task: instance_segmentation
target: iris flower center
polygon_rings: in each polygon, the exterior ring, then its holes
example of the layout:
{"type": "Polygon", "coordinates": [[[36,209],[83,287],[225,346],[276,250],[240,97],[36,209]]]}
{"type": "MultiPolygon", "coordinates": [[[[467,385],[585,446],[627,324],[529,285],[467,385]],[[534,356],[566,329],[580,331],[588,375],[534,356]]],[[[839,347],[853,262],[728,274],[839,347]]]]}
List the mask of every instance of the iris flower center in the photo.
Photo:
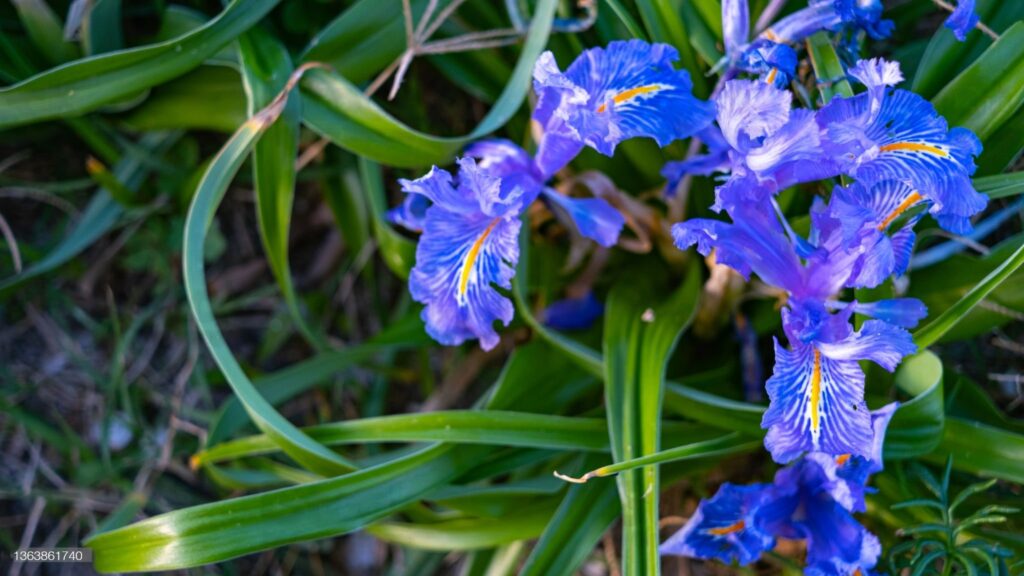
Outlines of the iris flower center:
{"type": "Polygon", "coordinates": [[[721,536],[742,531],[745,527],[745,521],[741,518],[740,520],[728,526],[708,529],[707,532],[712,535],[721,536]]]}
{"type": "Polygon", "coordinates": [[[911,142],[895,142],[897,143],[886,144],[879,147],[880,152],[902,151],[919,152],[923,152],[943,157],[948,156],[948,153],[940,148],[927,144],[911,142]]]}
{"type": "Polygon", "coordinates": [[[812,432],[816,439],[820,428],[820,413],[821,385],[821,354],[819,350],[814,348],[814,363],[811,376],[810,407],[812,432]]]}
{"type": "Polygon", "coordinates": [[[901,204],[894,209],[878,226],[877,230],[881,231],[885,230],[889,225],[894,220],[907,210],[918,202],[923,198],[921,194],[915,191],[906,197],[901,204]]]}
{"type": "MultiPolygon", "coordinates": [[[[665,87],[659,84],[651,84],[637,87],[622,91],[612,97],[612,101],[616,104],[622,104],[642,95],[663,90],[665,87]]],[[[597,113],[604,113],[607,109],[606,103],[602,103],[597,109],[597,113]]]]}
{"type": "Polygon", "coordinates": [[[494,219],[475,241],[467,253],[461,270],[459,284],[459,291],[460,301],[463,301],[468,287],[470,276],[483,244],[498,223],[500,219],[494,219]]]}

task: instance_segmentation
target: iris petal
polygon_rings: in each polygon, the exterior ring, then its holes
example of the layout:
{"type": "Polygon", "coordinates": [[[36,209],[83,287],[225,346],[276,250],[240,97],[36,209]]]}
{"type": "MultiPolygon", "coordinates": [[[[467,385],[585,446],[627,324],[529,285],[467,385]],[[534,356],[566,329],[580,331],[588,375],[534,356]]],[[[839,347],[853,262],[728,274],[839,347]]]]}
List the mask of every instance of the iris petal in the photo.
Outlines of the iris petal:
{"type": "Polygon", "coordinates": [[[725,483],[712,498],[702,501],[685,526],[658,547],[661,554],[720,560],[727,563],[735,561],[742,565],[750,564],[762,554],[774,546],[775,538],[765,531],[757,518],[762,506],[772,499],[772,486],[763,484],[742,486],[725,483]]]}
{"type": "Polygon", "coordinates": [[[975,0],[957,0],[956,6],[954,10],[944,23],[945,27],[951,29],[958,40],[962,42],[966,40],[967,35],[977,24],[980,18],[975,11],[975,0]]]}
{"type": "Polygon", "coordinates": [[[890,372],[894,370],[904,356],[915,353],[917,349],[910,332],[881,320],[868,320],[862,325],[861,330],[841,341],[833,343],[819,343],[818,345],[823,355],[836,361],[861,360],[869,360],[878,364],[890,372]]]}
{"type": "MultiPolygon", "coordinates": [[[[559,72],[550,53],[545,53],[538,62],[534,75],[534,86],[540,100],[533,117],[544,129],[545,135],[590,146],[604,154],[611,155],[619,141],[635,137],[651,137],[662,146],[695,133],[711,123],[713,106],[692,96],[692,83],[686,70],[676,70],[672,64],[680,58],[676,49],[664,44],[650,44],[637,40],[611,42],[606,48],[593,48],[580,55],[564,73],[559,72]]],[[[541,164],[547,171],[559,163],[545,158],[559,156],[553,152],[569,147],[568,142],[558,142],[551,147],[542,142],[541,164]]]]}
{"type": "Polygon", "coordinates": [[[544,198],[556,205],[568,215],[582,235],[595,241],[606,248],[612,246],[617,242],[622,229],[625,224],[625,219],[620,212],[603,199],[597,198],[589,198],[581,199],[568,197],[548,188],[542,192],[544,198]]]}
{"type": "Polygon", "coordinates": [[[422,313],[428,333],[441,344],[455,345],[477,337],[483,349],[492,349],[500,340],[494,328],[495,320],[507,325],[513,317],[513,305],[494,286],[509,289],[519,255],[518,238],[520,226],[519,214],[523,207],[524,191],[519,189],[502,192],[501,179],[478,167],[472,159],[462,159],[457,187],[448,173],[435,168],[427,175],[417,181],[403,181],[405,192],[429,197],[434,203],[423,217],[423,231],[417,247],[416,264],[410,274],[409,285],[413,299],[426,305],[422,313]]]}
{"type": "Polygon", "coordinates": [[[762,420],[762,427],[768,430],[765,443],[774,460],[781,463],[790,462],[805,452],[821,451],[831,455],[848,454],[868,455],[872,437],[869,414],[863,400],[865,376],[855,360],[837,360],[825,355],[813,345],[798,346],[792,351],[786,350],[775,341],[776,362],[773,374],[765,385],[771,402],[762,420]]]}
{"type": "Polygon", "coordinates": [[[893,90],[885,95],[877,114],[870,114],[870,94],[862,94],[849,99],[838,98],[817,113],[818,122],[826,134],[825,149],[838,160],[844,172],[867,184],[889,180],[905,181],[915,192],[932,202],[930,211],[943,227],[955,233],[967,233],[970,229],[969,217],[984,209],[988,200],[973,188],[970,177],[975,171],[974,157],[981,152],[981,143],[972,132],[963,128],[947,129],[947,124],[930,103],[914,93],[903,90],[893,90]]]}

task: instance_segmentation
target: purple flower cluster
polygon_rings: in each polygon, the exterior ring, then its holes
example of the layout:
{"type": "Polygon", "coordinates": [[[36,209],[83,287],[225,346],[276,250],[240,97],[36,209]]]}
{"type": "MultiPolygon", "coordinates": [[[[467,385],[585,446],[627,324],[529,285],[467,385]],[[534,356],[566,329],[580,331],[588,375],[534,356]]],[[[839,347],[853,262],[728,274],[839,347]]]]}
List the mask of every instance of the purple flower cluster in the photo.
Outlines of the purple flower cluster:
{"type": "Polygon", "coordinates": [[[633,40],[588,50],[562,73],[550,52],[543,53],[534,69],[534,88],[538,98],[532,119],[543,130],[535,155],[506,140],[486,140],[471,145],[460,162],[457,178],[435,167],[427,175],[413,181],[401,180],[407,199],[389,215],[393,222],[422,233],[409,283],[412,297],[425,305],[422,315],[429,335],[443,344],[455,345],[476,337],[484,349],[492,349],[500,340],[493,323],[508,325],[514,315],[511,302],[494,287],[509,289],[519,254],[520,215],[539,197],[558,215],[569,219],[581,234],[605,247],[615,244],[626,219],[602,198],[571,199],[545,184],[587,146],[610,156],[619,142],[632,138],[649,136],[663,146],[694,134],[713,121],[713,104],[694,98],[688,72],[673,68],[679,54],[670,46],[633,40]]]}
{"type": "MultiPolygon", "coordinates": [[[[906,272],[915,240],[914,225],[928,213],[947,231],[964,235],[987,201],[970,182],[982,144],[969,129],[949,127],[928,101],[909,91],[894,88],[903,78],[898,64],[879,59],[858,61],[846,72],[865,89],[854,97],[839,97],[819,109],[796,108],[787,89],[798,59],[791,44],[824,29],[845,40],[854,35],[882,38],[892,32],[892,23],[882,19],[880,0],[815,0],[751,38],[747,0],[722,0],[725,52],[723,81],[709,102],[694,98],[688,73],[674,68],[679,54],[670,46],[633,40],[587,50],[563,72],[550,52],[542,55],[533,72],[537,101],[532,117],[541,134],[533,154],[506,140],[483,140],[467,149],[456,176],[435,167],[420,179],[401,182],[407,200],[390,214],[393,221],[422,233],[409,283],[413,298],[425,305],[422,315],[430,335],[449,346],[478,338],[483,349],[493,348],[499,341],[494,322],[509,325],[514,306],[500,290],[510,288],[519,254],[521,215],[539,198],[558,216],[572,222],[580,234],[606,247],[616,243],[625,218],[603,200],[569,198],[546,184],[587,146],[607,156],[626,138],[648,137],[662,146],[696,134],[708,151],[664,167],[671,191],[684,176],[721,174],[713,209],[729,219],[692,219],[672,226],[672,238],[679,249],[692,247],[748,278],[754,273],[782,297],[781,319],[787,345],[775,340],[775,366],[766,386],[770,402],[762,421],[767,449],[782,468],[771,484],[747,486],[724,485],[714,497],[702,502],[686,526],[662,546],[662,553],[751,563],[780,538],[808,540],[807,574],[834,575],[869,574],[880,553],[879,543],[851,514],[863,511],[868,475],[881,470],[885,430],[897,404],[871,412],[865,403],[862,361],[871,361],[890,371],[917,349],[909,332],[928,312],[918,299],[898,298],[866,302],[842,299],[848,290],[875,287],[906,272]],[[796,234],[775,200],[778,193],[801,183],[839,179],[828,199],[814,198],[807,235],[796,234]],[[867,317],[857,330],[851,321],[854,313],[867,317]]],[[[601,313],[601,304],[590,296],[553,305],[548,322],[569,329],[601,313]]],[[[976,22],[971,1],[961,1],[947,23],[961,38],[976,22]]]]}
{"type": "MultiPolygon", "coordinates": [[[[871,490],[865,485],[870,475],[882,470],[882,445],[879,439],[869,456],[834,456],[821,452],[809,453],[798,462],[777,472],[773,483],[742,486],[725,483],[714,496],[702,502],[685,526],[661,545],[660,553],[749,564],[774,547],[777,538],[807,540],[807,564],[805,574],[819,576],[868,576],[876,565],[881,549],[878,539],[857,522],[852,513],[865,511],[865,494],[871,490]]],[[[891,404],[869,415],[876,437],[882,438],[897,405],[891,404]]]]}
{"type": "MultiPolygon", "coordinates": [[[[928,101],[911,92],[892,88],[903,79],[897,63],[877,59],[858,61],[847,73],[866,89],[855,97],[838,98],[816,111],[792,107],[793,96],[771,78],[726,81],[715,97],[716,123],[701,132],[708,153],[667,165],[664,173],[671,183],[689,174],[725,173],[712,209],[726,214],[730,220],[694,219],[673,226],[673,238],[681,250],[692,246],[748,278],[752,272],[783,296],[782,323],[788,346],[775,342],[775,367],[766,384],[770,404],[762,419],[766,447],[776,462],[789,465],[778,472],[773,484],[749,486],[723,485],[714,497],[702,503],[687,525],[664,544],[661,552],[748,564],[773,547],[776,537],[808,540],[807,574],[833,575],[870,574],[880,553],[878,541],[851,516],[862,510],[868,475],[880,470],[885,430],[896,404],[871,413],[864,400],[864,375],[859,362],[867,359],[890,371],[917,349],[909,332],[928,312],[919,300],[902,298],[865,302],[839,300],[843,290],[875,287],[907,270],[915,239],[913,227],[928,212],[951,233],[963,234],[971,231],[971,217],[985,208],[987,199],[974,189],[970,178],[982,145],[970,130],[949,127],[928,101]],[[797,184],[837,177],[851,182],[835,186],[828,201],[814,198],[807,237],[796,234],[775,202],[776,193],[797,184]],[[854,312],[869,317],[856,331],[850,321],[854,312]]],[[[842,26],[857,26],[873,37],[886,36],[892,26],[878,19],[881,8],[871,2],[815,1],[770,28],[762,35],[776,41],[801,37],[821,28],[836,31],[842,26]]],[[[950,27],[968,16],[956,13],[950,19],[950,27]]],[[[969,1],[957,6],[970,12],[969,1]]]]}
{"type": "Polygon", "coordinates": [[[748,277],[752,273],[785,295],[782,320],[789,348],[776,344],[776,369],[766,385],[771,402],[762,425],[768,430],[766,446],[779,463],[788,463],[806,452],[867,455],[873,439],[863,396],[863,374],[857,362],[868,359],[890,371],[916,348],[907,330],[925,316],[926,310],[918,300],[900,299],[870,302],[842,302],[837,296],[846,288],[872,288],[906,270],[914,242],[913,226],[927,210],[949,231],[962,234],[970,229],[970,217],[986,207],[986,198],[975,191],[970,179],[980,144],[972,132],[958,127],[950,130],[928,102],[913,93],[889,88],[901,79],[897,64],[880,60],[860,61],[850,71],[868,90],[851,98],[839,98],[818,111],[791,108],[791,94],[762,81],[730,80],[716,98],[717,127],[725,144],[712,153],[728,176],[716,190],[715,210],[726,213],[731,221],[695,219],[673,226],[674,242],[682,249],[695,245],[704,256],[714,250],[717,261],[748,277]],[[794,184],[839,176],[856,178],[849,186],[836,186],[828,202],[815,198],[807,238],[797,235],[781,215],[773,196],[794,184]],[[854,312],[872,317],[856,332],[849,321],[854,312]]]}

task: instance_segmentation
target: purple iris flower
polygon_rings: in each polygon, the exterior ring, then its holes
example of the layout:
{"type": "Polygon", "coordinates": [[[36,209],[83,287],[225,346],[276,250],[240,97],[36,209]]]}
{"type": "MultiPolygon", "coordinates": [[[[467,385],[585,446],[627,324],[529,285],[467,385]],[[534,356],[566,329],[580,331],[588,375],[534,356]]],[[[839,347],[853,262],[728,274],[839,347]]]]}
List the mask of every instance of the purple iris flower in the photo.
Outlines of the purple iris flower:
{"type": "Polygon", "coordinates": [[[867,185],[886,180],[898,180],[906,183],[911,191],[896,204],[907,209],[919,202],[927,202],[931,213],[943,228],[960,235],[971,231],[970,217],[985,209],[987,198],[975,190],[970,178],[975,170],[974,157],[982,151],[981,143],[969,129],[958,127],[950,130],[928,101],[909,91],[889,88],[903,79],[897,63],[875,59],[858,62],[849,73],[868,88],[866,92],[850,98],[837,98],[817,112],[817,121],[823,132],[822,147],[844,173],[867,185]]]}
{"type": "Polygon", "coordinates": [[[670,47],[629,40],[586,51],[563,73],[559,71],[550,52],[541,56],[533,72],[539,101],[533,117],[545,129],[536,158],[508,140],[485,140],[470,146],[460,164],[457,184],[449,173],[435,167],[424,178],[400,181],[408,196],[401,206],[389,212],[390,220],[422,233],[417,250],[417,262],[409,278],[413,299],[426,305],[422,314],[429,334],[440,343],[453,346],[475,337],[486,350],[498,343],[495,321],[508,325],[513,315],[512,303],[494,287],[509,289],[518,257],[519,215],[541,195],[555,212],[572,220],[581,234],[607,247],[616,242],[626,219],[602,198],[573,199],[545,186],[546,181],[588,145],[609,156],[620,141],[635,137],[652,137],[661,145],[693,134],[711,123],[713,105],[693,98],[688,72],[673,69],[678,53],[670,47]]]}
{"type": "Polygon", "coordinates": [[[686,70],[676,70],[673,65],[679,58],[678,51],[665,44],[650,44],[637,40],[611,42],[606,48],[593,48],[584,52],[563,73],[559,69],[551,52],[542,54],[534,70],[534,88],[539,98],[532,118],[544,129],[537,155],[537,164],[544,175],[552,175],[574,158],[584,146],[589,146],[606,155],[611,155],[619,142],[634,137],[654,138],[661,147],[675,140],[689,137],[709,124],[713,116],[712,104],[696,99],[692,94],[692,83],[686,70]]]}
{"type": "Polygon", "coordinates": [[[775,536],[767,526],[762,512],[774,497],[774,488],[771,484],[739,485],[724,483],[712,498],[702,501],[685,526],[662,544],[658,551],[664,555],[675,555],[706,559],[717,559],[727,563],[737,562],[741,565],[747,565],[758,559],[762,553],[773,548],[775,544],[775,536]]]}
{"type": "Polygon", "coordinates": [[[819,453],[810,455],[791,466],[780,470],[775,477],[775,499],[764,512],[765,522],[773,526],[776,533],[781,537],[792,539],[807,539],[806,574],[820,574],[832,576],[844,576],[856,574],[858,570],[863,574],[874,568],[882,551],[878,539],[859,523],[848,506],[834,497],[837,491],[848,489],[837,475],[838,464],[835,459],[819,453]]]}
{"type": "Polygon", "coordinates": [[[475,143],[466,149],[466,154],[477,159],[478,165],[503,180],[501,185],[508,188],[520,187],[532,191],[539,190],[541,195],[557,215],[568,217],[582,235],[597,242],[604,247],[610,247],[616,243],[625,223],[624,217],[605,200],[598,198],[579,199],[566,196],[543,184],[547,178],[535,161],[526,151],[508,140],[490,139],[475,143]]]}
{"type": "Polygon", "coordinates": [[[913,227],[920,218],[920,213],[909,218],[890,235],[889,230],[898,219],[918,203],[910,186],[900,180],[885,180],[871,185],[855,182],[846,187],[837,186],[833,191],[829,207],[830,215],[840,223],[843,239],[847,242],[853,242],[858,235],[862,238],[860,245],[865,249],[864,265],[850,283],[850,287],[875,287],[892,275],[900,276],[907,270],[915,241],[913,227]]]}
{"type": "Polygon", "coordinates": [[[872,39],[883,39],[889,36],[895,27],[891,20],[880,19],[883,8],[881,0],[809,0],[808,6],[782,19],[764,31],[760,37],[779,43],[798,42],[819,31],[824,30],[834,32],[864,30],[872,39]]]}
{"type": "Polygon", "coordinates": [[[726,83],[716,98],[717,121],[724,139],[729,145],[731,178],[716,190],[717,200],[714,209],[721,210],[756,191],[771,194],[798,183],[831,177],[837,174],[837,168],[823,150],[821,144],[821,130],[811,110],[792,108],[792,93],[762,82],[745,80],[733,80],[726,83]]]}
{"type": "Polygon", "coordinates": [[[459,161],[458,182],[454,184],[449,173],[435,167],[425,176],[414,181],[400,180],[407,197],[401,206],[390,213],[393,221],[422,231],[410,280],[410,289],[413,299],[426,305],[422,314],[428,333],[441,344],[455,345],[477,337],[483,350],[492,349],[499,340],[492,324],[499,319],[506,327],[513,317],[512,303],[493,287],[510,288],[519,254],[518,237],[521,213],[540,195],[574,222],[581,234],[605,246],[614,245],[624,224],[624,217],[603,199],[572,199],[544,186],[530,155],[508,141],[483,141],[466,150],[471,154],[480,155],[479,161],[468,156],[459,161]]]}
{"type": "Polygon", "coordinates": [[[787,85],[795,73],[797,59],[795,51],[787,45],[763,38],[750,41],[749,5],[747,0],[723,0],[722,5],[722,17],[724,44],[726,53],[725,60],[731,69],[760,75],[765,82],[780,87],[787,85]]]}
{"type": "Polygon", "coordinates": [[[772,483],[743,486],[723,484],[713,498],[702,501],[685,526],[661,545],[660,553],[749,564],[774,547],[776,538],[806,539],[808,548],[806,573],[832,576],[867,575],[876,564],[881,551],[877,538],[858,523],[851,513],[865,511],[864,496],[869,475],[882,470],[882,445],[888,423],[897,406],[895,402],[869,415],[877,439],[868,457],[846,454],[834,456],[818,452],[811,453],[777,473],[772,483]]]}
{"type": "Polygon", "coordinates": [[[513,317],[513,304],[493,286],[509,289],[519,255],[518,236],[521,224],[519,216],[524,207],[534,200],[540,190],[503,186],[502,179],[481,167],[470,157],[459,160],[460,169],[456,183],[448,172],[435,167],[426,175],[416,180],[399,180],[406,194],[423,196],[433,204],[424,213],[422,233],[417,247],[416,264],[411,273],[409,284],[413,299],[426,305],[422,313],[428,333],[441,344],[456,345],[472,338],[478,338],[483,349],[488,350],[497,345],[499,338],[494,328],[494,321],[501,321],[506,327],[513,317]]]}
{"type": "Polygon", "coordinates": [[[875,440],[864,398],[864,374],[858,361],[869,360],[892,372],[903,357],[917,351],[910,333],[899,327],[877,319],[867,320],[857,332],[849,322],[854,308],[850,306],[836,314],[831,314],[819,301],[791,301],[783,311],[783,324],[790,346],[788,350],[775,341],[776,360],[773,373],[765,385],[771,403],[762,420],[762,427],[768,429],[764,444],[776,461],[782,463],[790,462],[805,452],[823,452],[831,455],[850,454],[868,457],[875,440]]]}
{"type": "Polygon", "coordinates": [[[957,0],[956,6],[953,12],[945,21],[944,26],[952,30],[956,38],[961,42],[965,41],[967,34],[976,26],[980,19],[978,15],[975,11],[975,0],[957,0]]]}
{"type": "MultiPolygon", "coordinates": [[[[892,372],[903,357],[916,351],[911,335],[903,328],[914,326],[926,311],[920,302],[909,299],[868,304],[844,304],[834,299],[843,288],[856,284],[861,271],[873,263],[864,264],[878,252],[864,247],[878,239],[860,233],[845,241],[843,222],[830,215],[829,207],[820,202],[812,214],[812,229],[808,240],[799,238],[777,218],[769,193],[752,185],[740,189],[749,193],[726,207],[732,222],[697,219],[674,225],[672,232],[677,246],[683,249],[695,244],[704,256],[716,249],[716,259],[747,277],[753,271],[766,283],[784,291],[788,302],[782,312],[784,329],[790,345],[788,349],[775,342],[776,361],[772,377],[766,383],[770,404],[761,425],[768,430],[765,443],[776,462],[787,463],[807,452],[869,456],[875,437],[864,401],[864,375],[858,361],[870,360],[892,372]],[[882,319],[869,320],[856,332],[849,321],[854,312],[878,313],[882,319]]],[[[859,229],[876,231],[868,225],[859,229]]]]}

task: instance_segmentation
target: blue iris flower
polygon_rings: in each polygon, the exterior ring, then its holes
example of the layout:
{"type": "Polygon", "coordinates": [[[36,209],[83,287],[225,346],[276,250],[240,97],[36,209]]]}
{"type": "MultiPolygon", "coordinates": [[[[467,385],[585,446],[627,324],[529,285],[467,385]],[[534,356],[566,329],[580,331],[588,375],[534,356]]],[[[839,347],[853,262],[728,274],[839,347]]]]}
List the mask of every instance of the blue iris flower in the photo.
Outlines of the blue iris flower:
{"type": "Polygon", "coordinates": [[[718,125],[729,148],[731,176],[727,182],[716,190],[717,200],[714,209],[721,210],[756,191],[771,194],[798,183],[828,178],[837,174],[837,167],[826,154],[821,145],[821,131],[811,110],[792,108],[792,93],[762,82],[745,80],[733,80],[726,83],[715,99],[718,125]]]}
{"type": "Polygon", "coordinates": [[[969,129],[958,127],[949,130],[946,122],[928,101],[913,92],[890,88],[903,79],[897,63],[875,59],[860,62],[848,72],[868,88],[866,92],[850,98],[837,98],[817,112],[817,121],[823,132],[822,146],[842,172],[868,185],[885,180],[898,180],[906,183],[912,191],[897,204],[909,208],[919,202],[928,204],[930,212],[942,227],[954,233],[965,234],[971,230],[970,218],[985,208],[988,199],[975,190],[970,178],[976,169],[974,159],[982,150],[980,141],[969,129]]]}
{"type": "Polygon", "coordinates": [[[777,538],[806,539],[808,548],[806,574],[848,576],[858,572],[866,576],[876,564],[880,553],[879,541],[853,517],[853,513],[865,511],[864,494],[871,489],[866,486],[870,475],[882,470],[882,446],[888,424],[898,404],[893,403],[868,415],[877,439],[867,456],[844,454],[835,456],[815,451],[778,472],[773,482],[743,486],[724,483],[712,498],[702,501],[685,526],[661,545],[660,553],[749,564],[774,546],[777,538]]]}
{"type": "Polygon", "coordinates": [[[944,26],[952,30],[956,38],[961,42],[965,40],[968,33],[976,26],[980,19],[975,10],[975,0],[957,0],[956,6],[953,12],[945,21],[944,26]]]}
{"type": "Polygon", "coordinates": [[[919,203],[914,196],[914,190],[905,182],[897,180],[884,180],[870,185],[855,182],[846,187],[838,186],[834,188],[829,207],[831,215],[840,223],[844,240],[850,242],[860,235],[863,239],[860,243],[866,252],[863,266],[856,277],[850,282],[851,287],[875,287],[891,275],[900,276],[907,270],[915,241],[913,227],[920,218],[920,213],[909,218],[890,235],[889,231],[902,215],[919,203]]]}
{"type": "MultiPolygon", "coordinates": [[[[737,188],[747,194],[725,206],[732,223],[715,220],[695,219],[674,226],[672,231],[677,247],[684,249],[695,244],[704,256],[715,250],[717,260],[746,276],[755,272],[764,282],[783,291],[787,300],[782,316],[789,349],[775,342],[776,360],[773,375],[765,384],[771,402],[761,425],[768,430],[765,445],[777,462],[788,463],[806,452],[868,456],[875,438],[864,402],[864,375],[858,361],[870,360],[892,372],[903,357],[916,351],[911,335],[904,329],[914,325],[927,312],[918,300],[902,299],[863,305],[859,303],[843,304],[834,298],[844,288],[858,285],[862,271],[880,266],[872,260],[878,255],[879,232],[872,221],[861,221],[852,236],[843,228],[851,223],[833,217],[830,207],[819,201],[812,212],[812,228],[808,239],[799,238],[778,218],[769,192],[752,184],[737,188]],[[860,331],[854,331],[849,319],[855,311],[880,316],[864,323],[860,331]]],[[[894,263],[889,267],[873,273],[892,274],[894,263]]]]}
{"type": "Polygon", "coordinates": [[[881,18],[883,8],[881,0],[810,0],[808,6],[782,19],[764,31],[760,37],[779,43],[798,42],[819,31],[824,30],[835,32],[864,30],[872,39],[884,39],[892,33],[895,24],[890,20],[885,20],[881,18]]]}
{"type": "Polygon", "coordinates": [[[797,62],[796,53],[790,46],[764,38],[760,38],[750,41],[749,5],[747,0],[723,0],[722,5],[722,13],[723,33],[726,55],[723,63],[728,65],[730,69],[757,74],[767,83],[780,87],[787,85],[795,73],[797,62]]]}
{"type": "Polygon", "coordinates": [[[626,219],[602,198],[577,199],[565,196],[544,184],[588,145],[609,156],[620,141],[635,137],[652,137],[661,145],[689,136],[710,124],[714,107],[693,97],[688,73],[672,68],[679,54],[667,45],[628,41],[586,51],[563,73],[559,71],[550,52],[541,56],[533,72],[539,102],[533,116],[544,130],[536,157],[507,140],[485,140],[471,145],[460,163],[457,183],[449,173],[435,167],[422,179],[400,181],[408,198],[388,215],[392,221],[422,233],[417,249],[417,261],[409,279],[413,299],[426,305],[422,314],[428,333],[441,344],[456,345],[475,337],[484,349],[492,349],[499,341],[494,322],[508,325],[513,316],[512,303],[495,288],[510,288],[517,257],[521,213],[539,196],[557,213],[573,221],[580,233],[606,247],[615,244],[626,219]]]}
{"type": "Polygon", "coordinates": [[[762,512],[773,498],[774,486],[767,484],[758,484],[746,486],[724,483],[712,498],[702,501],[685,526],[661,545],[659,549],[661,554],[720,560],[729,563],[735,561],[742,565],[747,565],[758,559],[762,553],[773,548],[775,544],[775,537],[767,527],[762,512]]]}
{"type": "Polygon", "coordinates": [[[519,254],[518,237],[521,213],[536,199],[542,196],[575,223],[581,234],[605,246],[615,244],[624,224],[624,217],[602,198],[572,199],[544,186],[541,174],[528,154],[510,142],[493,140],[480,142],[467,149],[468,156],[459,161],[458,181],[454,184],[451,174],[435,167],[425,176],[416,180],[399,180],[408,197],[390,215],[393,221],[422,232],[417,248],[416,263],[410,275],[410,289],[413,299],[426,305],[422,314],[428,333],[441,344],[455,345],[477,337],[483,349],[489,350],[499,342],[493,324],[500,320],[506,327],[514,316],[511,302],[493,287],[510,288],[519,254]]]}
{"type": "Polygon", "coordinates": [[[422,233],[416,250],[416,265],[411,271],[409,283],[413,299],[426,305],[422,314],[428,333],[441,344],[456,345],[472,338],[479,338],[482,349],[489,350],[498,344],[499,337],[494,328],[495,320],[507,326],[513,316],[513,304],[494,287],[509,289],[519,255],[518,235],[521,223],[519,217],[523,208],[535,199],[538,191],[517,186],[503,186],[503,180],[482,168],[470,157],[459,160],[460,169],[456,183],[448,172],[435,167],[425,176],[413,181],[399,180],[406,194],[423,196],[432,203],[422,221],[422,233]]]}
{"type": "Polygon", "coordinates": [[[542,54],[534,70],[534,88],[539,98],[532,117],[544,131],[537,154],[537,163],[544,174],[551,175],[564,166],[586,145],[610,156],[619,142],[639,136],[653,138],[661,146],[692,135],[709,124],[713,117],[713,105],[693,97],[690,76],[685,70],[676,70],[673,65],[679,58],[678,51],[665,44],[651,44],[637,40],[611,42],[606,48],[592,48],[580,55],[563,73],[559,69],[551,52],[542,54]]]}

